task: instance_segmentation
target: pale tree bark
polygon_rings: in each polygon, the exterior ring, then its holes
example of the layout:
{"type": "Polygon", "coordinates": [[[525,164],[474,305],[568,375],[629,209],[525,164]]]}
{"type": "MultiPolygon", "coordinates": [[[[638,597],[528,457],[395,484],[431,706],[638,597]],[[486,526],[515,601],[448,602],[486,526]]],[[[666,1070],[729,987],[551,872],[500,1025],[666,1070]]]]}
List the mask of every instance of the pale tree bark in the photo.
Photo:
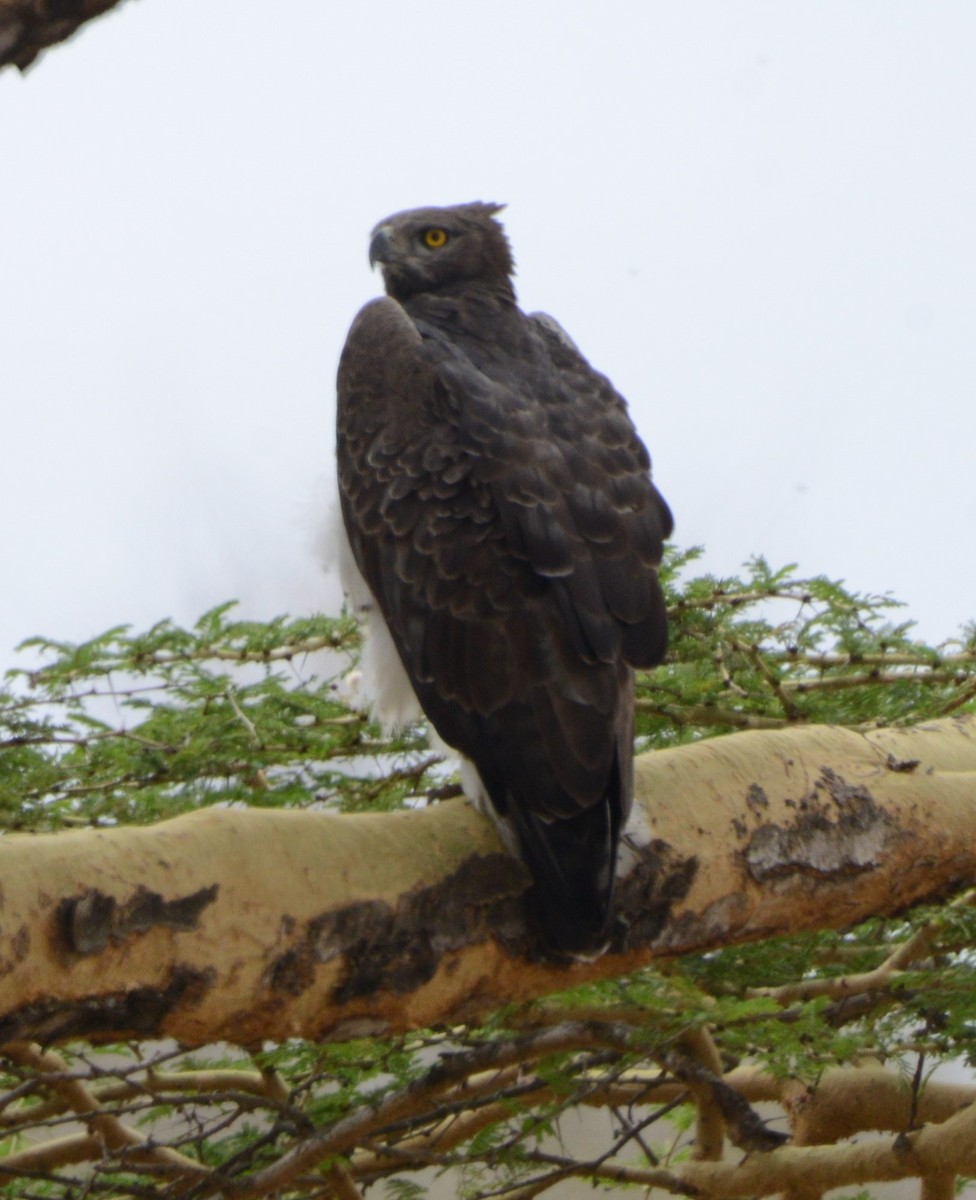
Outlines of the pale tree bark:
{"type": "Polygon", "coordinates": [[[70,37],[85,23],[115,7],[120,0],[57,0],[56,4],[48,0],[0,0],[0,69],[6,66],[16,66],[22,70],[31,65],[45,49],[70,37]]]}
{"type": "Polygon", "coordinates": [[[499,1006],[593,979],[622,974],[654,959],[810,928],[836,928],[946,895],[976,879],[976,719],[967,716],[912,728],[861,733],[831,726],[743,733],[642,756],[637,762],[636,810],[618,893],[624,927],[611,951],[595,963],[554,964],[540,958],[522,921],[523,870],[502,851],[492,826],[462,801],[394,814],[336,816],[317,811],[206,810],[156,825],[0,838],[0,1040],[170,1036],[189,1046],[227,1039],[241,1044],[293,1036],[325,1039],[476,1020],[499,1006]]]}

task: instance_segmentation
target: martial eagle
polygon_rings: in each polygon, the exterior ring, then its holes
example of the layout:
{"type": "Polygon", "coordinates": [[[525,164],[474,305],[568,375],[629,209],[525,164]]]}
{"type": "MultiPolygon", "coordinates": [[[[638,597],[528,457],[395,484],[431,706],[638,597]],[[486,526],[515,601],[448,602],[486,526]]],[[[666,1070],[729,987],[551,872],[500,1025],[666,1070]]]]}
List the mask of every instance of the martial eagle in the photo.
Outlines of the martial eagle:
{"type": "Polygon", "coordinates": [[[345,585],[356,608],[367,612],[377,716],[394,724],[424,713],[441,739],[462,756],[465,791],[494,814],[533,878],[528,908],[549,950],[570,955],[600,953],[613,927],[613,886],[619,838],[631,805],[634,670],[661,662],[667,639],[665,607],[656,570],[673,518],[650,478],[650,461],[621,397],[550,316],[520,311],[512,282],[513,258],[494,203],[404,211],[382,221],[372,232],[369,262],[381,265],[387,295],[365,305],[350,328],[338,371],[337,451],[341,509],[351,555],[345,554],[345,585]]]}

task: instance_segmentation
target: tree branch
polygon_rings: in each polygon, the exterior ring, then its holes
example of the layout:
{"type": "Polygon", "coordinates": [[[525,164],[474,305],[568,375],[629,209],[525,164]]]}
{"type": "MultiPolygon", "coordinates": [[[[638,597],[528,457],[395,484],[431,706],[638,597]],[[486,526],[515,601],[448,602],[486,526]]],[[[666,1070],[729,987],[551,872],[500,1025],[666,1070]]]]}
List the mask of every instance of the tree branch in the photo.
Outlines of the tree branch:
{"type": "MultiPolygon", "coordinates": [[[[72,1148],[79,1155],[74,1161],[80,1161],[84,1146],[92,1150],[92,1138],[97,1149],[91,1156],[96,1157],[106,1150],[125,1155],[136,1163],[154,1163],[181,1175],[203,1174],[206,1170],[199,1163],[169,1148],[152,1145],[143,1135],[125,1125],[115,1116],[101,1110],[99,1102],[88,1087],[78,1079],[64,1078],[68,1066],[59,1055],[29,1043],[10,1043],[3,1047],[3,1055],[18,1065],[29,1067],[42,1076],[55,1075],[60,1077],[53,1088],[87,1127],[90,1138],[73,1141],[72,1148]]],[[[12,1174],[10,1156],[0,1161],[0,1178],[12,1174]]],[[[62,1156],[69,1152],[63,1143],[60,1148],[62,1156]]],[[[18,1165],[15,1160],[14,1168],[24,1170],[24,1161],[18,1165]]],[[[71,1161],[63,1156],[59,1162],[71,1161]]]]}
{"type": "MultiPolygon", "coordinates": [[[[971,1105],[938,1125],[930,1126],[912,1134],[860,1141],[855,1145],[786,1147],[764,1154],[751,1154],[737,1165],[721,1163],[692,1163],[673,1170],[678,1179],[712,1197],[757,1196],[812,1187],[823,1191],[844,1186],[917,1177],[926,1178],[949,1174],[976,1174],[976,1105],[971,1105]]],[[[631,1171],[625,1176],[628,1182],[643,1183],[641,1171],[631,1171]]]]}
{"type": "Polygon", "coordinates": [[[643,756],[637,762],[635,808],[618,890],[623,926],[610,953],[593,964],[544,961],[523,922],[524,870],[502,850],[491,825],[461,800],[394,814],[336,816],[314,811],[205,809],[149,828],[128,827],[0,837],[3,920],[0,929],[0,1041],[171,1036],[186,1045],[292,1037],[338,1038],[473,1020],[506,1004],[590,980],[623,974],[654,959],[803,929],[845,927],[870,915],[893,913],[976,881],[976,717],[863,734],[823,725],[738,734],[643,756]]]}

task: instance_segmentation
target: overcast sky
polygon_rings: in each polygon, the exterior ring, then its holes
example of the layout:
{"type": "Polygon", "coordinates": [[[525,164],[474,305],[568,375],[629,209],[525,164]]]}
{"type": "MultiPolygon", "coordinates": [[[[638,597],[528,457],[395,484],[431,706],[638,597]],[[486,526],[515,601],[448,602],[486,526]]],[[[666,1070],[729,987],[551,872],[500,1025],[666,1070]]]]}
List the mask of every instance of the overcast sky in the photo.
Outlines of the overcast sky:
{"type": "Polygon", "coordinates": [[[248,616],[337,608],[338,590],[322,576],[307,545],[333,459],[334,369],[352,315],[380,286],[366,265],[367,233],[380,217],[409,206],[480,199],[505,201],[524,307],[551,311],[629,399],[684,544],[704,543],[711,569],[730,572],[754,552],[901,597],[927,638],[944,639],[976,614],[972,521],[976,512],[976,69],[976,3],[914,0],[536,2],[450,3],[205,0],[132,1],[45,56],[28,75],[0,74],[0,510],[3,514],[0,662],[30,633],[80,639],[120,622],[191,621],[210,605],[238,596],[248,616]]]}

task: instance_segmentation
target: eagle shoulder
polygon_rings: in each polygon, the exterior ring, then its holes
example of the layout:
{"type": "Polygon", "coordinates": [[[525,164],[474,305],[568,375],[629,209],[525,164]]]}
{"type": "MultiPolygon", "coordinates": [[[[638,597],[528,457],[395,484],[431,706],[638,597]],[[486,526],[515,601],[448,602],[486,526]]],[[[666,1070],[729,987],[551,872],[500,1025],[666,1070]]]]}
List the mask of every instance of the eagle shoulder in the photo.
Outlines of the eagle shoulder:
{"type": "Polygon", "coordinates": [[[555,336],[562,345],[579,355],[581,355],[578,345],[559,322],[549,314],[539,311],[528,315],[528,319],[536,323],[543,334],[555,336]]]}

